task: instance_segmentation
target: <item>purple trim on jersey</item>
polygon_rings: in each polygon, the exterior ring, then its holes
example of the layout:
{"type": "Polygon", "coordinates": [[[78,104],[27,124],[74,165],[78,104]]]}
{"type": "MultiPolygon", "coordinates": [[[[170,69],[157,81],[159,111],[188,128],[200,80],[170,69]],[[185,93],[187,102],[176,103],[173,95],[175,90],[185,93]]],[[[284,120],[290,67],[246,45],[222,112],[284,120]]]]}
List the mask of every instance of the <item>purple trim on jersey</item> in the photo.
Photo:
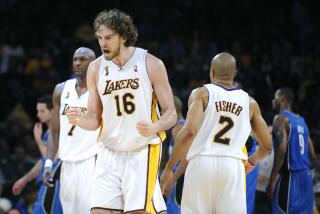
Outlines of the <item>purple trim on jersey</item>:
{"type": "Polygon", "coordinates": [[[129,63],[135,54],[136,53],[136,49],[138,48],[134,47],[135,48],[134,51],[127,61],[123,64],[123,66],[118,65],[117,63],[112,60],[109,61],[111,62],[118,67],[119,70],[123,70],[126,65],[129,64],[129,63]]]}
{"type": "Polygon", "coordinates": [[[225,90],[229,91],[240,90],[240,88],[226,88],[220,85],[213,83],[212,84],[220,87],[224,89],[225,90]]]}

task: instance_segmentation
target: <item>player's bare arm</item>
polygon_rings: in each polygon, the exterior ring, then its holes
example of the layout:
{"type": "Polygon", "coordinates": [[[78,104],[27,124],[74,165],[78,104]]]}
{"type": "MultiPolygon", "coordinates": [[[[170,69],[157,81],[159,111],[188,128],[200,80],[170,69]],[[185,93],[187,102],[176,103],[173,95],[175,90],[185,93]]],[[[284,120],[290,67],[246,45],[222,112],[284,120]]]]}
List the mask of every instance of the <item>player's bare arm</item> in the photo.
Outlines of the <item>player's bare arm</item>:
{"type": "Polygon", "coordinates": [[[42,160],[38,160],[31,170],[25,174],[25,175],[15,182],[12,188],[12,191],[13,195],[20,195],[22,191],[26,184],[37,177],[41,171],[42,166],[41,161],[42,160]]]}
{"type": "Polygon", "coordinates": [[[61,95],[65,84],[64,82],[57,85],[56,86],[53,93],[52,98],[52,102],[53,106],[52,111],[52,118],[50,122],[51,124],[51,129],[49,130],[49,134],[48,139],[46,160],[45,167],[45,171],[43,177],[43,181],[45,185],[50,187],[54,186],[48,181],[52,179],[52,161],[53,161],[58,150],[59,145],[60,123],[60,101],[61,95]]]}
{"type": "MultiPolygon", "coordinates": [[[[169,193],[170,193],[174,183],[176,182],[185,171],[188,163],[184,157],[184,161],[182,161],[179,165],[178,169],[174,172],[172,179],[167,181],[167,185],[165,185],[163,195],[167,197],[168,197],[169,193]]],[[[175,142],[177,136],[180,130],[181,130],[183,126],[184,125],[178,124],[172,128],[172,134],[173,142],[175,142]]]]}
{"type": "Polygon", "coordinates": [[[172,178],[166,181],[166,183],[163,189],[163,195],[167,197],[168,197],[171,191],[173,186],[178,180],[185,172],[188,165],[188,161],[184,158],[180,163],[177,170],[174,172],[172,178]]]}
{"type": "Polygon", "coordinates": [[[161,114],[159,120],[153,123],[150,123],[146,121],[139,121],[137,124],[137,129],[141,135],[147,137],[155,134],[160,131],[165,131],[172,127],[176,123],[177,117],[176,111],[174,103],[172,90],[168,79],[167,72],[165,66],[161,60],[150,54],[148,54],[146,60],[146,64],[149,78],[161,109],[161,114]]]}
{"type": "Polygon", "coordinates": [[[185,157],[198,131],[201,124],[202,116],[206,108],[208,100],[208,90],[202,87],[193,91],[189,98],[188,103],[188,107],[189,109],[187,114],[186,123],[178,134],[175,142],[173,150],[168,162],[162,175],[160,179],[161,188],[163,192],[166,184],[172,178],[173,174],[173,167],[181,160],[185,157]]]}
{"type": "Polygon", "coordinates": [[[287,117],[286,117],[282,115],[276,115],[273,121],[273,133],[275,137],[274,140],[275,146],[275,150],[274,163],[270,177],[269,184],[267,188],[267,194],[269,195],[270,199],[275,185],[277,176],[282,166],[287,152],[288,138],[289,123],[287,117]]]}
{"type": "Polygon", "coordinates": [[[100,65],[100,58],[99,58],[92,62],[91,62],[88,68],[87,75],[87,85],[89,93],[88,105],[87,112],[83,115],[80,109],[78,109],[70,108],[66,113],[68,119],[71,124],[75,125],[87,130],[95,130],[100,127],[100,125],[102,121],[102,105],[97,88],[98,80],[98,73],[100,65]]]}
{"type": "Polygon", "coordinates": [[[267,125],[261,114],[261,112],[259,106],[256,101],[252,98],[250,96],[250,119],[252,130],[258,141],[260,146],[259,147],[257,151],[248,159],[249,163],[254,166],[255,165],[272,151],[272,139],[270,133],[269,133],[267,125]]]}
{"type": "Polygon", "coordinates": [[[36,122],[33,129],[34,137],[35,141],[39,149],[42,156],[43,157],[47,156],[46,155],[46,150],[47,150],[46,146],[42,141],[42,137],[41,139],[42,133],[42,124],[41,122],[37,122],[37,124],[36,122]]]}

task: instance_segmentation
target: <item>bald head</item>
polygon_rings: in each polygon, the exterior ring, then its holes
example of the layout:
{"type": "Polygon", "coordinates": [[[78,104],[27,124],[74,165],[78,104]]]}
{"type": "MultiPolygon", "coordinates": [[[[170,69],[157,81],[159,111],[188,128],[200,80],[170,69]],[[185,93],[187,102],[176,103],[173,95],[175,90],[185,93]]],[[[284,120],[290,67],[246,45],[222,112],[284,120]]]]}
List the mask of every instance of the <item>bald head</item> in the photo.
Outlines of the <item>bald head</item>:
{"type": "Polygon", "coordinates": [[[210,69],[211,78],[212,78],[219,80],[224,80],[226,81],[231,80],[235,77],[236,71],[236,61],[234,57],[230,54],[226,52],[221,52],[223,53],[218,54],[212,59],[211,64],[211,71],[210,69]]]}
{"type": "Polygon", "coordinates": [[[86,47],[81,47],[77,49],[74,53],[74,55],[79,55],[84,56],[92,60],[94,60],[96,57],[94,51],[86,47]]]}
{"type": "Polygon", "coordinates": [[[91,49],[84,47],[80,47],[74,52],[73,57],[73,70],[75,75],[81,79],[85,79],[87,74],[87,70],[90,63],[95,60],[95,53],[91,49]]]}

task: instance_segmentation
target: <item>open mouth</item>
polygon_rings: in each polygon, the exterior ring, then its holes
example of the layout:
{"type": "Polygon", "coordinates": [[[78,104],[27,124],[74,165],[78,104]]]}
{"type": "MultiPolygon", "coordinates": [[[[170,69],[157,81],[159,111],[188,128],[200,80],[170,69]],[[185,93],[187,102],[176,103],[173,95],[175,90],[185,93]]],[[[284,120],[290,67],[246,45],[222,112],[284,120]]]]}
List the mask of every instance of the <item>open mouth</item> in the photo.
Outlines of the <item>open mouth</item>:
{"type": "Polygon", "coordinates": [[[109,54],[111,52],[108,50],[103,50],[104,55],[105,54],[109,54]]]}

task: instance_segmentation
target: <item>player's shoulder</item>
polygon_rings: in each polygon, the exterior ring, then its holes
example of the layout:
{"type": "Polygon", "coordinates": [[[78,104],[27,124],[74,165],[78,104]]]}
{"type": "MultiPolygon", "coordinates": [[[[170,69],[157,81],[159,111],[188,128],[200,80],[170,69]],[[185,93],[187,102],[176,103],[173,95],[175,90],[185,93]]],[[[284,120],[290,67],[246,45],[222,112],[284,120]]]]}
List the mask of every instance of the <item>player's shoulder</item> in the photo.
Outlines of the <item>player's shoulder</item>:
{"type": "Polygon", "coordinates": [[[273,119],[273,125],[276,125],[277,126],[283,123],[288,123],[289,121],[288,117],[284,114],[278,113],[280,114],[276,114],[273,119]]]}
{"type": "Polygon", "coordinates": [[[99,69],[101,62],[103,56],[99,56],[99,57],[92,61],[89,65],[88,72],[89,70],[91,71],[95,71],[99,70],[99,69]]]}
{"type": "Polygon", "coordinates": [[[55,94],[61,94],[65,86],[67,81],[63,81],[65,82],[61,82],[56,85],[54,91],[55,94]]]}
{"type": "Polygon", "coordinates": [[[196,98],[202,98],[208,96],[209,92],[207,88],[203,86],[201,87],[199,87],[193,90],[192,91],[190,96],[196,98]]]}
{"type": "Polygon", "coordinates": [[[146,56],[146,60],[147,66],[157,66],[162,65],[162,66],[164,65],[163,61],[159,58],[148,52],[146,56]]]}
{"type": "Polygon", "coordinates": [[[87,72],[87,80],[96,80],[97,82],[98,78],[98,75],[102,59],[103,56],[101,56],[97,58],[89,64],[87,72]]]}
{"type": "Polygon", "coordinates": [[[257,102],[253,97],[249,96],[249,103],[251,107],[251,105],[254,106],[258,106],[259,108],[259,106],[257,102]]]}
{"type": "Polygon", "coordinates": [[[188,104],[192,104],[190,103],[196,100],[201,100],[205,101],[208,100],[209,92],[206,87],[202,86],[203,87],[199,87],[193,90],[190,95],[188,102],[188,104]]]}

